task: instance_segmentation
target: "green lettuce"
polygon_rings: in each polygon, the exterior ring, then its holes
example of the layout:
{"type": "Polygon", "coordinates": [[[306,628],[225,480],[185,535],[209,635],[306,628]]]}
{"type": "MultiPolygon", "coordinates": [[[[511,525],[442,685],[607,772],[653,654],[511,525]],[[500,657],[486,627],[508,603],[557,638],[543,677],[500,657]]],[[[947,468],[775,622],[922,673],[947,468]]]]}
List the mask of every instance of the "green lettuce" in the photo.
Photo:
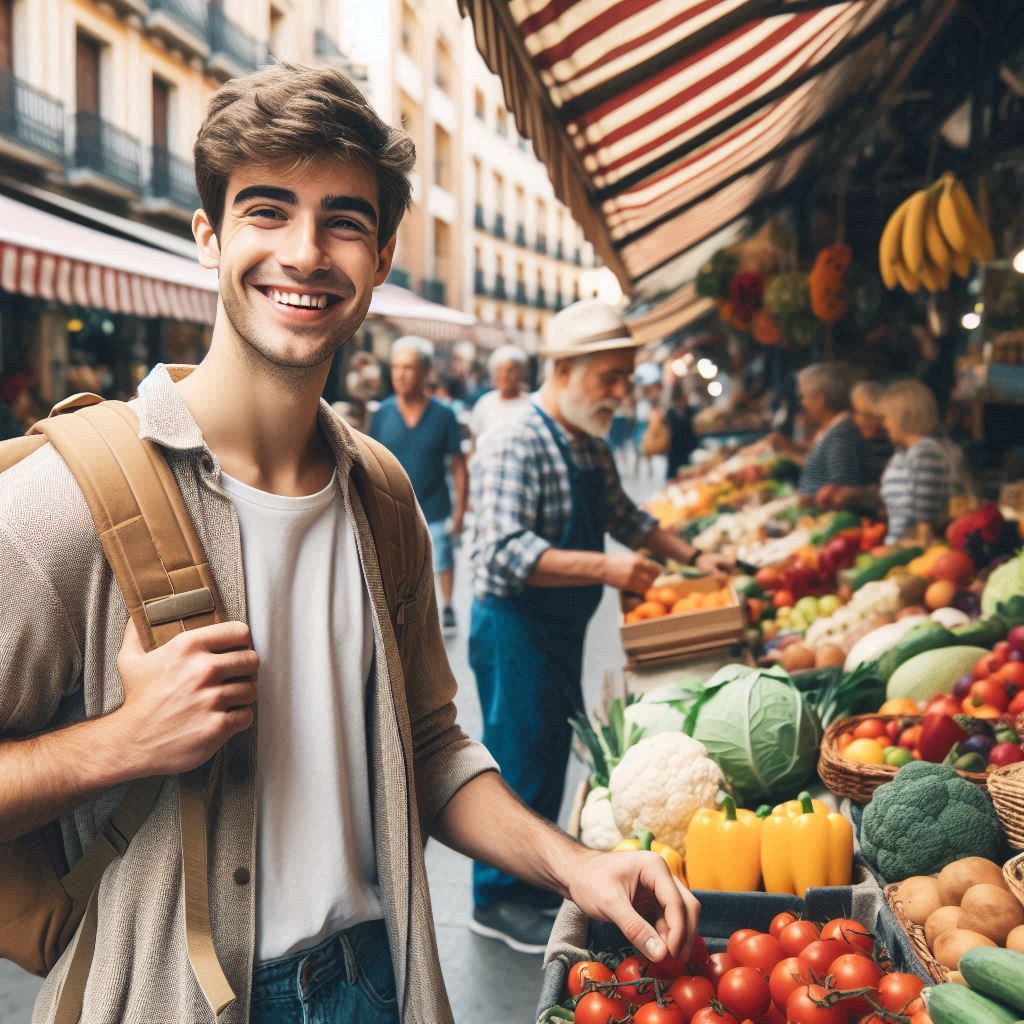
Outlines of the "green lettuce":
{"type": "Polygon", "coordinates": [[[1009,602],[1011,598],[1024,594],[1024,557],[1018,555],[994,569],[986,581],[981,598],[981,609],[983,617],[995,616],[1001,603],[1009,602]]]}

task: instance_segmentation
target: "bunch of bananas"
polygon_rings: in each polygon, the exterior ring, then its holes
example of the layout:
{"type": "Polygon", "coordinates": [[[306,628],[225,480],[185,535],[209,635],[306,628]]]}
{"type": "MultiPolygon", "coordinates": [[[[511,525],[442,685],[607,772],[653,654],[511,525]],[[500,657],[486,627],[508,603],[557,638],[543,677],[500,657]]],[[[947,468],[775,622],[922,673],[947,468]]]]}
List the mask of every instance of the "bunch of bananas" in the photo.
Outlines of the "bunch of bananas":
{"type": "Polygon", "coordinates": [[[932,293],[947,290],[953,272],[962,278],[968,277],[972,261],[988,262],[994,258],[994,246],[991,234],[978,216],[964,187],[950,172],[933,184],[913,194],[898,207],[885,226],[879,243],[879,261],[881,277],[890,291],[898,285],[912,295],[922,287],[932,293]]]}

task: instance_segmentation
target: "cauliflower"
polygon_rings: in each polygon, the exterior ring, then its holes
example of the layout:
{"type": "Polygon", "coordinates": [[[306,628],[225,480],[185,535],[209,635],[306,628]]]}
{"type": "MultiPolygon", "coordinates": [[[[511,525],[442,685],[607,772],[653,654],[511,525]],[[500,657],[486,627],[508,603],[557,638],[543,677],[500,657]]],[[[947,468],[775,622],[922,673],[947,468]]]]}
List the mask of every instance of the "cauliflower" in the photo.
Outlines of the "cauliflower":
{"type": "Polygon", "coordinates": [[[616,824],[612,808],[609,789],[605,787],[596,787],[590,792],[582,809],[580,820],[582,843],[590,849],[605,851],[613,849],[623,838],[616,824]]]}
{"type": "Polygon", "coordinates": [[[611,774],[609,785],[615,823],[625,837],[639,830],[649,830],[660,841],[685,854],[685,837],[690,821],[698,809],[714,806],[723,777],[718,765],[707,756],[707,749],[703,744],[682,733],[664,733],[641,740],[628,750],[611,774]]]}

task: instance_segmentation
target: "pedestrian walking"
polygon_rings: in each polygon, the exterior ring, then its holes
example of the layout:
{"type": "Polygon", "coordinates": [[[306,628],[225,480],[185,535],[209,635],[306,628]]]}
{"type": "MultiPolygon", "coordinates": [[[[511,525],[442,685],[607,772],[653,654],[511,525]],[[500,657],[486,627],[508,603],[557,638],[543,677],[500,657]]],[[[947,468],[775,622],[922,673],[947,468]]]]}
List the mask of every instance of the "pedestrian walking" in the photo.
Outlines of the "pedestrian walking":
{"type": "MultiPolygon", "coordinates": [[[[177,1024],[452,1024],[438,954],[423,856],[428,836],[574,900],[591,917],[611,921],[654,959],[682,952],[692,939],[696,907],[656,854],[594,855],[524,807],[496,773],[494,761],[456,723],[455,685],[441,640],[427,530],[397,460],[382,446],[355,433],[320,400],[335,354],[360,328],[372,294],[391,269],[397,227],[410,202],[414,150],[408,135],[385,125],[340,70],[277,62],[216,91],[194,149],[201,206],[192,223],[202,265],[218,271],[219,300],[210,349],[198,367],[155,367],[132,407],[106,408],[120,424],[137,419],[138,434],[119,428],[119,444],[138,445],[131,469],[165,466],[166,496],[179,493],[203,551],[182,591],[128,608],[103,551],[130,559],[150,513],[123,519],[118,538],[98,539],[89,501],[55,447],[18,439],[1,448],[0,523],[0,592],[5,595],[0,651],[0,905],[0,955],[33,955],[32,938],[64,952],[50,969],[33,1014],[34,1022],[173,1021],[177,1024]],[[76,936],[18,932],[45,916],[59,881],[38,840],[49,822],[54,857],[66,857],[79,882],[101,863],[76,936]],[[142,779],[153,804],[121,807],[142,779]],[[10,916],[10,901],[35,895],[47,903],[10,916]],[[187,628],[220,604],[226,621],[187,628]],[[150,643],[157,624],[176,634],[158,647],[150,643]],[[649,924],[633,905],[660,907],[649,924]]],[[[66,417],[70,435],[92,422],[83,411],[66,417]]],[[[119,516],[124,495],[102,507],[119,516]]],[[[153,552],[157,571],[178,578],[153,552]]]]}
{"type": "Polygon", "coordinates": [[[531,401],[523,391],[523,380],[527,365],[527,358],[522,350],[512,345],[507,345],[496,349],[487,362],[493,388],[477,400],[470,417],[470,429],[475,449],[479,449],[485,437],[515,421],[530,408],[531,401]]]}
{"type": "Polygon", "coordinates": [[[449,406],[427,394],[427,384],[432,368],[430,343],[412,335],[395,341],[391,351],[391,373],[394,395],[383,402],[372,417],[368,433],[396,456],[412,482],[416,496],[427,522],[432,544],[434,572],[439,579],[442,596],[442,626],[445,636],[453,637],[458,629],[452,602],[454,583],[454,538],[462,534],[468,494],[468,475],[465,457],[461,448],[461,432],[456,416],[449,406]],[[449,460],[455,495],[454,504],[448,482],[449,460]]]}
{"type": "MultiPolygon", "coordinates": [[[[582,710],[581,673],[585,630],[606,585],[642,594],[660,574],[660,565],[634,550],[644,547],[662,556],[693,563],[697,552],[680,538],[658,527],[653,517],[637,508],[623,491],[611,452],[604,440],[614,412],[630,390],[635,348],[622,317],[611,307],[596,300],[583,300],[559,312],[553,320],[545,382],[531,411],[482,450],[473,470],[472,493],[477,525],[472,547],[474,586],[469,652],[484,715],[484,743],[498,762],[503,777],[528,806],[550,819],[558,816],[570,746],[569,715],[582,710]],[[606,532],[635,552],[605,554],[606,532]]],[[[536,952],[545,948],[555,896],[479,858],[474,867],[474,932],[504,941],[513,949],[536,952]]]]}

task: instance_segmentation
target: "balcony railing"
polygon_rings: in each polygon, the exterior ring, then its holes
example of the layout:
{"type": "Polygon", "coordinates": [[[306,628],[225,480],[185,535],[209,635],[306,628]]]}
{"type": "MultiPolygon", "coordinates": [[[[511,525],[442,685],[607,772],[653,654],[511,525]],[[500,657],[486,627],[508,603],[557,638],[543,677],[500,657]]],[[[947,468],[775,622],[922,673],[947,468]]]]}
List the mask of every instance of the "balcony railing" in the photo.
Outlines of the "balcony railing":
{"type": "Polygon", "coordinates": [[[403,269],[393,266],[392,267],[387,278],[387,282],[406,289],[410,288],[411,282],[409,273],[403,269]]]}
{"type": "Polygon", "coordinates": [[[547,239],[545,235],[539,234],[536,239],[535,244],[535,249],[537,253],[543,255],[547,253],[547,239]]]}
{"type": "Polygon", "coordinates": [[[486,224],[483,207],[479,204],[476,204],[474,210],[474,227],[479,230],[486,230],[486,224]]]}
{"type": "Polygon", "coordinates": [[[474,294],[478,296],[485,297],[489,296],[489,290],[486,283],[485,275],[483,270],[477,269],[474,273],[474,294]]]}
{"type": "Polygon", "coordinates": [[[315,55],[330,58],[342,58],[344,55],[333,38],[321,29],[317,29],[315,33],[315,55]]]}
{"type": "MultiPolygon", "coordinates": [[[[175,43],[188,46],[194,50],[207,50],[206,42],[208,33],[207,5],[200,0],[149,0],[151,12],[147,19],[147,27],[163,37],[170,36],[175,43]],[[159,14],[165,14],[170,21],[185,32],[177,31],[159,20],[159,14]]],[[[199,55],[206,56],[205,51],[199,55]]]]}
{"type": "Polygon", "coordinates": [[[565,257],[565,251],[563,242],[560,239],[556,244],[556,246],[554,255],[557,260],[564,261],[565,257]]]}
{"type": "Polygon", "coordinates": [[[504,277],[501,275],[497,275],[495,281],[494,291],[493,293],[495,298],[499,300],[507,300],[507,291],[504,277]]]}
{"type": "Polygon", "coordinates": [[[577,266],[582,266],[582,253],[580,248],[575,248],[573,256],[573,263],[577,266]]]}
{"type": "Polygon", "coordinates": [[[504,218],[503,214],[497,214],[495,217],[493,232],[494,236],[500,239],[504,239],[506,236],[504,218]]]}
{"type": "Polygon", "coordinates": [[[43,155],[63,162],[65,158],[65,123],[63,106],[60,102],[21,80],[6,70],[0,70],[0,134],[32,149],[43,155]]]}
{"type": "Polygon", "coordinates": [[[526,246],[526,232],[525,227],[521,224],[516,226],[515,239],[515,243],[517,246],[524,247],[526,246]]]}
{"type": "Polygon", "coordinates": [[[517,282],[515,293],[515,302],[520,305],[527,305],[528,301],[525,283],[521,282],[517,282]]]}
{"type": "Polygon", "coordinates": [[[542,310],[547,309],[547,303],[545,290],[542,288],[538,288],[535,294],[534,301],[535,308],[542,310]]]}
{"type": "Polygon", "coordinates": [[[445,305],[445,295],[446,291],[444,282],[439,280],[434,279],[424,278],[421,283],[421,292],[422,296],[430,301],[445,305]]]}
{"type": "Polygon", "coordinates": [[[194,169],[191,163],[178,157],[165,148],[154,146],[151,151],[150,197],[161,199],[165,199],[184,209],[193,211],[200,206],[200,200],[196,189],[194,169]]]}
{"type": "MultiPolygon", "coordinates": [[[[244,72],[254,71],[259,68],[266,55],[266,45],[247,33],[241,26],[226,15],[221,7],[212,4],[208,11],[209,38],[211,50],[210,63],[214,63],[221,53],[244,72]]],[[[321,52],[319,48],[319,38],[322,33],[317,32],[317,54],[321,52]]]]}
{"type": "Polygon", "coordinates": [[[90,112],[78,112],[75,116],[75,143],[73,159],[75,168],[92,170],[120,184],[137,191],[141,190],[140,157],[140,145],[137,139],[105,121],[97,114],[90,112]]]}

